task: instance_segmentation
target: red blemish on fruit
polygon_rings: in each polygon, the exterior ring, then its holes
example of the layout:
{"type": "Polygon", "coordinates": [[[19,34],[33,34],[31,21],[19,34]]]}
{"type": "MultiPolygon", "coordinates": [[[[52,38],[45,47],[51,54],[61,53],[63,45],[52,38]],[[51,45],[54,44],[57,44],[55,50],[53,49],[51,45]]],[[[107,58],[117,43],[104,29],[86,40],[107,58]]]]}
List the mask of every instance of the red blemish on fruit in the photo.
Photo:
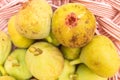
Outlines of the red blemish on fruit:
{"type": "Polygon", "coordinates": [[[22,9],[25,9],[27,5],[27,3],[22,3],[22,9]]]}
{"type": "Polygon", "coordinates": [[[67,16],[65,20],[66,25],[68,25],[70,27],[75,27],[77,24],[78,19],[75,13],[71,12],[73,13],[71,13],[68,15],[67,16]]]}

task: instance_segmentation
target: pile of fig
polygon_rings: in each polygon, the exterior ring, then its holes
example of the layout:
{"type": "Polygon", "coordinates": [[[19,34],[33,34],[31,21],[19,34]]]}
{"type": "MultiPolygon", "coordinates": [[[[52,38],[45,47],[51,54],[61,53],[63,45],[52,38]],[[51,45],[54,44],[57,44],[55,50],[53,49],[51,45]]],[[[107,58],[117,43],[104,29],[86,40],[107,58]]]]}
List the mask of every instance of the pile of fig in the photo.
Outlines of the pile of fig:
{"type": "Polygon", "coordinates": [[[106,80],[111,77],[115,75],[118,71],[120,67],[120,58],[119,56],[116,48],[112,41],[107,37],[103,35],[97,35],[95,34],[96,26],[96,19],[93,13],[90,11],[83,5],[79,3],[68,3],[63,5],[59,7],[55,10],[53,11],[52,7],[48,4],[46,0],[29,0],[29,1],[25,3],[23,7],[13,16],[9,19],[8,24],[8,32],[6,33],[2,31],[0,31],[0,80],[106,80]]]}

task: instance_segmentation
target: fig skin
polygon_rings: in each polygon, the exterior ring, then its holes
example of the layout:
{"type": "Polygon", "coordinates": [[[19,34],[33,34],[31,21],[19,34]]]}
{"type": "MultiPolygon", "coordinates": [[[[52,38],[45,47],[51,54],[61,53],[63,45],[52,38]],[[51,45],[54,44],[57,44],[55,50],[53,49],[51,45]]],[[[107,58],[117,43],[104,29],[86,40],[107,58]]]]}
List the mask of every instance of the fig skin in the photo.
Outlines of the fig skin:
{"type": "Polygon", "coordinates": [[[116,48],[112,41],[107,37],[103,35],[96,35],[87,45],[82,48],[80,56],[78,59],[71,61],[72,66],[73,65],[76,64],[83,63],[90,68],[93,72],[102,77],[108,77],[106,78],[114,76],[119,70],[120,66],[120,56],[119,56],[116,48]]]}
{"type": "Polygon", "coordinates": [[[120,58],[119,56],[116,48],[112,41],[110,39],[103,35],[96,35],[98,36],[94,36],[93,40],[86,46],[82,49],[81,53],[80,57],[81,55],[81,60],[85,62],[88,67],[98,75],[104,77],[111,77],[116,74],[120,67],[120,58]],[[87,57],[85,56],[86,54],[87,56],[87,57]]]}
{"type": "Polygon", "coordinates": [[[4,33],[6,32],[0,31],[0,69],[1,75],[6,75],[7,74],[3,66],[6,59],[10,53],[10,52],[12,48],[12,43],[9,36],[7,35],[9,34],[4,33]]]}
{"type": "Polygon", "coordinates": [[[63,69],[64,65],[64,59],[62,55],[62,54],[58,48],[47,42],[37,42],[33,44],[28,48],[26,56],[26,61],[28,68],[33,76],[38,79],[41,80],[56,80],[61,73],[63,69]]]}
{"type": "Polygon", "coordinates": [[[5,62],[4,67],[7,73],[11,76],[12,76],[18,80],[27,80],[31,78],[32,76],[32,75],[29,70],[28,71],[27,65],[25,61],[26,49],[21,48],[23,49],[16,48],[18,49],[14,49],[8,57],[5,62]]]}
{"type": "Polygon", "coordinates": [[[14,77],[10,76],[0,76],[0,80],[16,80],[14,77]]]}
{"type": "Polygon", "coordinates": [[[77,77],[76,75],[76,80],[108,80],[108,78],[106,78],[99,76],[91,70],[85,65],[83,64],[79,64],[77,68],[76,73],[77,77]]]}
{"type": "Polygon", "coordinates": [[[74,75],[75,71],[76,66],[75,65],[71,65],[69,60],[66,60],[65,58],[64,63],[64,68],[62,72],[57,80],[74,80],[74,79],[75,73],[74,75]]]}
{"type": "Polygon", "coordinates": [[[81,49],[79,48],[73,48],[62,46],[60,48],[63,55],[65,59],[71,60],[75,60],[75,59],[79,58],[80,53],[81,49]]]}
{"type": "Polygon", "coordinates": [[[0,66],[1,64],[2,66],[5,61],[7,57],[10,53],[12,46],[12,45],[11,41],[9,37],[5,32],[1,31],[0,32],[0,66]]]}
{"type": "Polygon", "coordinates": [[[20,34],[16,29],[16,16],[12,16],[8,22],[8,33],[10,37],[12,42],[14,45],[15,46],[19,48],[27,48],[35,41],[33,39],[29,39],[20,34]]]}
{"type": "Polygon", "coordinates": [[[80,47],[78,48],[85,46],[93,37],[95,32],[96,26],[96,22],[95,17],[86,7],[79,3],[67,3],[69,4],[65,4],[59,7],[54,13],[52,19],[52,32],[55,37],[59,42],[60,43],[64,46],[69,47],[80,47]]]}
{"type": "Polygon", "coordinates": [[[28,38],[33,39],[42,39],[48,36],[50,31],[51,20],[52,14],[53,12],[51,7],[47,2],[46,0],[29,0],[28,3],[27,2],[21,10],[20,10],[16,16],[16,21],[17,25],[16,28],[19,33],[28,38]]]}

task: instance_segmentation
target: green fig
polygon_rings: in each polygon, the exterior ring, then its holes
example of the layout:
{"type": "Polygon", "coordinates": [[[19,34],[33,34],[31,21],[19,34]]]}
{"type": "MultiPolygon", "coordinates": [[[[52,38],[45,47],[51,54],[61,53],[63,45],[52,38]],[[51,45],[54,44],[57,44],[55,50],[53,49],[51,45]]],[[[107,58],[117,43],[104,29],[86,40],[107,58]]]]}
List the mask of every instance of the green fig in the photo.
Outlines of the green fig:
{"type": "Polygon", "coordinates": [[[6,59],[10,53],[12,46],[11,41],[9,37],[5,32],[1,31],[0,32],[0,71],[2,75],[6,75],[6,71],[4,70],[3,65],[6,59]]]}
{"type": "Polygon", "coordinates": [[[28,68],[34,77],[40,80],[56,80],[61,73],[63,69],[64,65],[64,59],[62,55],[62,54],[58,48],[47,42],[37,42],[33,44],[28,48],[26,56],[26,58],[25,58],[28,68]]]}
{"type": "Polygon", "coordinates": [[[30,79],[32,76],[29,70],[28,69],[25,61],[26,49],[16,49],[12,52],[11,53],[8,57],[4,65],[6,71],[9,75],[14,77],[18,80],[23,80],[30,79]]]}
{"type": "Polygon", "coordinates": [[[8,22],[8,32],[10,36],[11,40],[16,47],[21,48],[28,48],[34,41],[35,40],[29,39],[21,35],[16,29],[16,21],[15,20],[16,16],[13,16],[13,18],[12,16],[8,22]]]}
{"type": "Polygon", "coordinates": [[[112,41],[107,37],[103,35],[98,35],[94,36],[94,37],[91,42],[90,42],[85,46],[83,47],[81,51],[80,58],[75,60],[70,63],[72,64],[76,64],[80,63],[80,62],[85,64],[86,65],[94,72],[98,75],[104,77],[111,77],[116,74],[120,67],[120,58],[119,56],[116,48],[112,41]]]}
{"type": "Polygon", "coordinates": [[[82,49],[78,48],[73,48],[62,46],[61,47],[61,52],[62,52],[64,57],[69,60],[73,60],[78,58],[80,53],[80,50],[82,49]]]}
{"type": "Polygon", "coordinates": [[[76,66],[75,65],[71,65],[70,62],[71,61],[65,60],[64,61],[64,68],[62,72],[57,80],[74,80],[74,76],[76,75],[74,75],[76,66]]]}
{"type": "Polygon", "coordinates": [[[76,80],[107,80],[109,79],[105,78],[99,76],[92,71],[86,66],[84,64],[80,64],[77,68],[76,75],[77,75],[76,80]]]}
{"type": "Polygon", "coordinates": [[[82,47],[88,43],[93,38],[95,31],[96,25],[96,21],[94,16],[86,7],[79,3],[67,3],[69,4],[65,4],[61,6],[56,10],[55,11],[52,18],[52,32],[55,37],[58,41],[59,43],[67,47],[82,47]]]}
{"type": "Polygon", "coordinates": [[[14,77],[10,76],[0,76],[0,80],[16,80],[14,77]]]}
{"type": "Polygon", "coordinates": [[[31,39],[42,39],[48,36],[50,31],[51,20],[52,14],[52,9],[50,5],[48,4],[46,0],[30,0],[26,3],[25,4],[21,10],[19,10],[18,14],[16,16],[16,21],[17,25],[16,27],[17,31],[23,35],[24,36],[31,39]]]}

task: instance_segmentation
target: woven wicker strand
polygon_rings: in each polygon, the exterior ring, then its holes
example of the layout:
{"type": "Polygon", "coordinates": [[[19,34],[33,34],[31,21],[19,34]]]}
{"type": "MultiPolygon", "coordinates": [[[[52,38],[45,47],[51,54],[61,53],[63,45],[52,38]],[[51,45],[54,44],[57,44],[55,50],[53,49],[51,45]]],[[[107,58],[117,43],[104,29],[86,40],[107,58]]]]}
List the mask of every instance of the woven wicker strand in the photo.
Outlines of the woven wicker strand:
{"type": "MultiPolygon", "coordinates": [[[[60,6],[67,3],[80,3],[86,6],[96,17],[97,22],[95,23],[97,23],[97,27],[96,32],[97,35],[102,34],[108,37],[113,41],[116,46],[116,47],[118,50],[119,56],[120,54],[120,0],[47,0],[49,4],[53,7],[53,11],[54,10],[60,6]]],[[[14,15],[14,14],[18,12],[22,5],[22,3],[24,3],[28,1],[29,0],[0,0],[0,30],[7,32],[7,23],[10,17],[14,15]]],[[[113,77],[108,79],[109,80],[120,80],[120,71],[117,72],[119,73],[116,73],[113,77]]]]}

